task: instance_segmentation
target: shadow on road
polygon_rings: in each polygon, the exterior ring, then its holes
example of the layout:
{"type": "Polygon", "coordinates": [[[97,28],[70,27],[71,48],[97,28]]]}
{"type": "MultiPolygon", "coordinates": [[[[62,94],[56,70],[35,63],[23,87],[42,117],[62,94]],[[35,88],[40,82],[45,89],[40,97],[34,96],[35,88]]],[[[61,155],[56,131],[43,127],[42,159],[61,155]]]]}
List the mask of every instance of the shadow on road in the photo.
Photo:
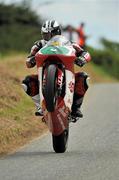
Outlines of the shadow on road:
{"type": "Polygon", "coordinates": [[[32,151],[34,152],[30,151],[31,152],[26,151],[22,152],[23,151],[19,152],[15,152],[17,153],[8,156],[2,159],[9,159],[26,158],[48,158],[46,157],[53,158],[57,157],[64,158],[81,158],[93,160],[105,158],[104,159],[116,158],[119,156],[119,153],[116,151],[112,149],[113,150],[103,149],[102,151],[102,149],[98,151],[97,150],[93,151],[87,151],[89,150],[85,151],[80,150],[78,151],[69,151],[71,152],[66,151],[65,153],[56,153],[53,151],[43,151],[45,152],[37,151],[32,151]]]}

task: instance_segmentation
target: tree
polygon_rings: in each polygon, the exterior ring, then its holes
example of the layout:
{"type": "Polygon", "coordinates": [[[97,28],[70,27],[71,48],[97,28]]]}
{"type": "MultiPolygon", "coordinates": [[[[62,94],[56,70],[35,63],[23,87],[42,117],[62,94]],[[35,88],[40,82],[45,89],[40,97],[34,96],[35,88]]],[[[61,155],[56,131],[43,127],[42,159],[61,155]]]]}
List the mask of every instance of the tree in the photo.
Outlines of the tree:
{"type": "Polygon", "coordinates": [[[28,50],[32,46],[33,42],[40,38],[40,30],[42,22],[42,20],[30,7],[29,1],[25,0],[20,4],[11,4],[7,5],[3,3],[0,3],[0,33],[1,37],[0,46],[0,51],[13,50],[19,50],[17,51],[24,50],[28,50]]]}

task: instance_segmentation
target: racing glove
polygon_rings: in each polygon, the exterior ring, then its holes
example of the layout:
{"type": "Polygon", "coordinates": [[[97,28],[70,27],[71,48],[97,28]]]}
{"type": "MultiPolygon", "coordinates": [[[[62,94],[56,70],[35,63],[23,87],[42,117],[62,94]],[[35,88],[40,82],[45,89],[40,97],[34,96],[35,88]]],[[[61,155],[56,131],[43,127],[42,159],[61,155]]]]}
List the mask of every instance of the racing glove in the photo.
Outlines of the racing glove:
{"type": "Polygon", "coordinates": [[[81,67],[87,63],[85,62],[87,62],[85,58],[80,56],[81,57],[77,57],[76,61],[75,59],[75,64],[81,67]]]}
{"type": "Polygon", "coordinates": [[[26,60],[26,64],[28,68],[31,68],[35,66],[36,64],[35,60],[35,56],[31,56],[27,58],[29,59],[26,60]]]}

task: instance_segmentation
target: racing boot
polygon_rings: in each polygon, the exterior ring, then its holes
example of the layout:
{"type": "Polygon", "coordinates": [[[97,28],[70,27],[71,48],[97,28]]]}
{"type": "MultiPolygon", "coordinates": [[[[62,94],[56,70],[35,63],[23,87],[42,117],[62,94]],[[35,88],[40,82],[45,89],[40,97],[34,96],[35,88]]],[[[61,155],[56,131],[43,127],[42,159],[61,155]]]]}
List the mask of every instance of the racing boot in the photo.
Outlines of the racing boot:
{"type": "Polygon", "coordinates": [[[35,115],[38,116],[43,116],[43,112],[41,107],[40,106],[40,95],[38,94],[34,96],[33,95],[32,99],[34,102],[36,106],[36,110],[35,115]]]}
{"type": "Polygon", "coordinates": [[[78,119],[83,117],[83,115],[80,109],[83,101],[83,96],[81,97],[75,94],[74,93],[73,105],[72,106],[72,110],[71,114],[72,122],[77,122],[75,121],[80,120],[78,119]]]}

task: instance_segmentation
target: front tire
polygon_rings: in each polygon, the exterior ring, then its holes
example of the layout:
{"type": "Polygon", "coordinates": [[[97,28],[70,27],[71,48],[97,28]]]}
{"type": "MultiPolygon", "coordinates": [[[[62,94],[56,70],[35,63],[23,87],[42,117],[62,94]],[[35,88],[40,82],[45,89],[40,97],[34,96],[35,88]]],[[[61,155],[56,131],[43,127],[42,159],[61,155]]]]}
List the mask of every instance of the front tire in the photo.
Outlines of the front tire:
{"type": "Polygon", "coordinates": [[[55,108],[57,96],[57,82],[56,84],[57,78],[57,69],[55,65],[51,64],[52,65],[49,65],[46,71],[46,80],[45,87],[43,92],[46,104],[46,109],[47,107],[48,112],[53,112],[55,108]]]}

